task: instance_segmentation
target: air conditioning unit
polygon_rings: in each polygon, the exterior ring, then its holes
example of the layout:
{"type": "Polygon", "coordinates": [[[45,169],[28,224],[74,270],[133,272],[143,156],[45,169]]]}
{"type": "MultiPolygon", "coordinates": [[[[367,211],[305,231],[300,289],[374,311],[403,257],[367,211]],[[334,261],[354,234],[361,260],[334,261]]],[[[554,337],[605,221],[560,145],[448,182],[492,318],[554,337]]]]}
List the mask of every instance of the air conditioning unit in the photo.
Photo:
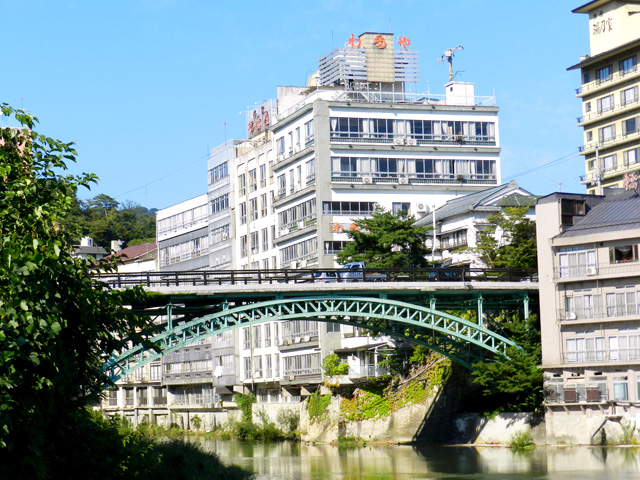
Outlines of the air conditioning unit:
{"type": "Polygon", "coordinates": [[[276,202],[280,200],[280,196],[279,195],[275,195],[273,199],[275,203],[276,202]]]}
{"type": "Polygon", "coordinates": [[[429,206],[424,203],[418,203],[416,206],[416,211],[419,213],[425,213],[425,214],[429,212],[429,206]]]}
{"type": "Polygon", "coordinates": [[[565,316],[567,320],[573,320],[577,319],[577,316],[575,312],[573,311],[567,311],[565,316]]]}
{"type": "Polygon", "coordinates": [[[289,381],[294,381],[295,379],[295,375],[289,375],[288,378],[289,381]]]}
{"type": "Polygon", "coordinates": [[[455,140],[459,142],[462,142],[464,139],[465,138],[461,135],[459,135],[455,137],[455,140]]]}
{"type": "Polygon", "coordinates": [[[590,276],[595,275],[597,274],[597,270],[595,266],[588,266],[586,269],[586,274],[590,276]]]}
{"type": "Polygon", "coordinates": [[[465,175],[459,174],[457,175],[456,176],[456,180],[463,180],[465,179],[465,175]]]}
{"type": "Polygon", "coordinates": [[[405,139],[403,138],[394,138],[393,141],[393,145],[404,145],[405,143],[405,139]]]}
{"type": "Polygon", "coordinates": [[[367,176],[363,177],[363,183],[366,184],[372,184],[373,182],[373,178],[370,176],[367,176]]]}
{"type": "Polygon", "coordinates": [[[408,177],[404,176],[398,178],[398,183],[401,184],[407,185],[409,182],[409,181],[408,177]]]}
{"type": "Polygon", "coordinates": [[[405,144],[409,146],[417,146],[417,142],[416,139],[412,138],[407,138],[405,144]]]}

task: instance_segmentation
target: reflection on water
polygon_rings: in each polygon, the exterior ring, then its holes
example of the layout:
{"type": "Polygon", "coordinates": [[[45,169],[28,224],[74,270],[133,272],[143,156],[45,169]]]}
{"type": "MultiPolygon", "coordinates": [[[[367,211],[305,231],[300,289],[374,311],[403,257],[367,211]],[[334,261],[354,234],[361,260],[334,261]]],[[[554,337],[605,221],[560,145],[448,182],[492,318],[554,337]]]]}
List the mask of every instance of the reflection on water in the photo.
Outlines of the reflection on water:
{"type": "Polygon", "coordinates": [[[502,447],[390,446],[378,446],[350,449],[341,449],[326,445],[303,445],[291,442],[279,442],[267,443],[194,439],[209,450],[218,453],[225,462],[239,465],[255,472],[258,480],[292,480],[347,479],[351,480],[386,479],[526,479],[572,480],[631,479],[640,478],[640,450],[632,448],[569,447],[538,447],[535,451],[517,453],[502,447]]]}

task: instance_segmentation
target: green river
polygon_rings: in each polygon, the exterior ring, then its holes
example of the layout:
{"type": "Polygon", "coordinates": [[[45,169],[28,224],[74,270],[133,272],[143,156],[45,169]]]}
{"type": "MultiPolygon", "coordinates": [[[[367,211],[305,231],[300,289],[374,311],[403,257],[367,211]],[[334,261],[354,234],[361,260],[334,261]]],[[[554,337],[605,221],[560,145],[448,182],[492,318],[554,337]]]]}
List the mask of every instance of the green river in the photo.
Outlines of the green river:
{"type": "Polygon", "coordinates": [[[360,448],[344,449],[327,445],[309,445],[290,442],[277,442],[265,443],[228,440],[207,440],[194,437],[193,442],[202,443],[205,449],[216,452],[224,462],[239,465],[256,473],[256,480],[299,480],[342,479],[356,480],[381,479],[539,479],[566,480],[640,479],[640,448],[608,447],[538,447],[533,451],[514,452],[504,447],[440,446],[369,446],[360,448]]]}

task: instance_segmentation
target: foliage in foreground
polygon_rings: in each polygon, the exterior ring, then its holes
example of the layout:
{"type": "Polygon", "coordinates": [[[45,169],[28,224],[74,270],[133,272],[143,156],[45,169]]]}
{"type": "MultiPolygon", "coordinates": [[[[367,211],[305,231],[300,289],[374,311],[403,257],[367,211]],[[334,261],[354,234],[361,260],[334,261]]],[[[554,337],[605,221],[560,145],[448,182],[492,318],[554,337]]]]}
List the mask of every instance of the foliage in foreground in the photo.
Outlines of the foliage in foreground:
{"type": "Polygon", "coordinates": [[[92,175],[63,175],[67,163],[76,161],[73,145],[39,135],[33,129],[37,122],[34,117],[3,104],[2,115],[15,118],[20,127],[0,129],[0,277],[0,459],[5,478],[165,478],[171,471],[171,478],[191,478],[175,476],[175,469],[162,464],[164,453],[139,433],[122,433],[118,426],[90,414],[85,407],[98,401],[102,387],[108,381],[100,369],[104,360],[104,353],[118,349],[126,337],[138,342],[145,340],[142,334],[149,326],[148,319],[134,315],[126,306],[143,301],[145,296],[141,289],[117,291],[92,280],[91,272],[110,266],[90,263],[72,256],[73,241],[78,237],[78,230],[64,222],[73,205],[79,186],[87,187],[97,179],[92,175]],[[160,472],[155,476],[148,476],[149,472],[160,472]]]}
{"type": "Polygon", "coordinates": [[[535,443],[533,438],[530,432],[526,431],[520,431],[512,436],[510,441],[509,446],[512,450],[517,451],[530,450],[535,449],[535,443]]]}
{"type": "Polygon", "coordinates": [[[543,397],[543,372],[537,368],[541,361],[541,343],[539,326],[537,316],[533,315],[526,319],[520,319],[516,314],[506,319],[502,319],[499,325],[520,348],[510,346],[507,350],[508,359],[500,358],[492,361],[475,363],[473,374],[475,384],[481,387],[486,403],[485,408],[495,413],[506,412],[533,412],[541,410],[543,397]]]}

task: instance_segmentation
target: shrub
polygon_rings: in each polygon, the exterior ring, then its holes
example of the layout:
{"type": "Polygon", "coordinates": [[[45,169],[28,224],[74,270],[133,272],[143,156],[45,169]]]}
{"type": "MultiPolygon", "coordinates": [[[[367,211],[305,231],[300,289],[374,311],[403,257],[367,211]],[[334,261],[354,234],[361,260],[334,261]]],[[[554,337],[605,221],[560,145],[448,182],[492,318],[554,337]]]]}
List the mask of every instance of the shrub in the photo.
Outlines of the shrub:
{"type": "Polygon", "coordinates": [[[529,450],[535,449],[535,443],[532,436],[530,432],[526,431],[520,431],[512,436],[509,445],[511,449],[516,451],[529,450]]]}
{"type": "Polygon", "coordinates": [[[310,395],[308,400],[307,407],[312,424],[316,419],[321,418],[324,414],[330,403],[331,399],[331,395],[320,395],[320,391],[318,390],[310,395]]]}
{"type": "Polygon", "coordinates": [[[340,360],[337,354],[330,354],[324,358],[322,363],[322,367],[324,371],[327,376],[343,375],[347,375],[349,370],[348,364],[345,363],[340,360]]]}

